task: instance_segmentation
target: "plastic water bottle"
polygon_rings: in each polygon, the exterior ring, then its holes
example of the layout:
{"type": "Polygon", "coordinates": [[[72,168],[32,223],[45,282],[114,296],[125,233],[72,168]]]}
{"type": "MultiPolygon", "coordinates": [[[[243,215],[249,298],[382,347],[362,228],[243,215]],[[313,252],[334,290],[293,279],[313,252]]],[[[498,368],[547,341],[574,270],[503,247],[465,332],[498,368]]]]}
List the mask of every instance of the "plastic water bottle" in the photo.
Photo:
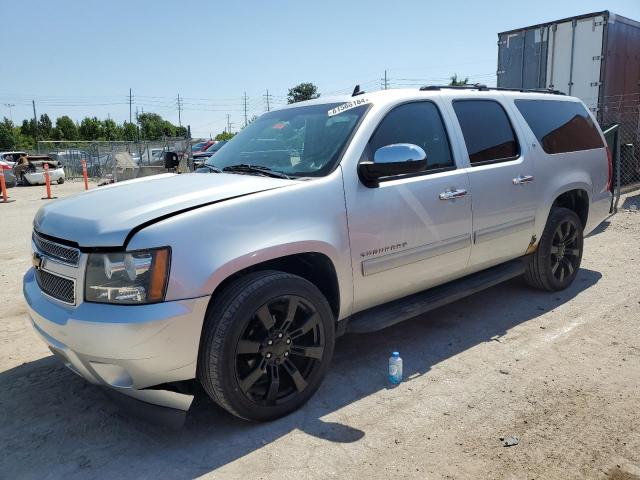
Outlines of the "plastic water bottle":
{"type": "Polygon", "coordinates": [[[393,384],[397,384],[401,383],[402,379],[403,371],[403,364],[399,352],[393,352],[391,357],[389,359],[389,381],[393,384]]]}

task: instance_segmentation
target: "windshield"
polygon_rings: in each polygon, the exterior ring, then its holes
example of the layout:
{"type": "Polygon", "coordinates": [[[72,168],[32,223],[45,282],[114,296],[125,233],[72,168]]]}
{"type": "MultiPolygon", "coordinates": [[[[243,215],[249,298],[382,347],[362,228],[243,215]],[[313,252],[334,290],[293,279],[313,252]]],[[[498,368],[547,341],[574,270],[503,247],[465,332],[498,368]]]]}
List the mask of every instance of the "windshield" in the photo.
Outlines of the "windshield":
{"type": "Polygon", "coordinates": [[[292,176],[323,176],[328,174],[335,164],[352,132],[369,106],[364,104],[329,117],[328,112],[341,104],[335,103],[290,108],[264,114],[247,126],[205,163],[220,169],[233,165],[242,164],[257,165],[292,176]]]}

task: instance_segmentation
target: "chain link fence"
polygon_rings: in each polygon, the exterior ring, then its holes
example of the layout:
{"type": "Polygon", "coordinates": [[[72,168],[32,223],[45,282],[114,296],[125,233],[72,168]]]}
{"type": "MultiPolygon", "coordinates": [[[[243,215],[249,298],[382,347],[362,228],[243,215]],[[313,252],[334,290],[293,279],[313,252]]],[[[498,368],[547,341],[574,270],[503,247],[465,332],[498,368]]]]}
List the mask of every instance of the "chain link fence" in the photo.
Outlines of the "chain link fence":
{"type": "Polygon", "coordinates": [[[67,179],[82,178],[82,160],[86,161],[88,176],[100,182],[114,182],[162,173],[166,173],[164,166],[164,155],[166,151],[176,152],[180,161],[179,171],[184,172],[191,171],[193,164],[191,148],[193,140],[186,138],[167,138],[161,140],[132,142],[124,141],[39,141],[37,145],[37,153],[47,155],[62,162],[67,179]]]}
{"type": "Polygon", "coordinates": [[[618,206],[620,195],[640,189],[640,94],[632,94],[607,97],[600,108],[600,120],[603,130],[609,130],[607,137],[614,161],[613,181],[614,197],[614,206],[618,206]]]}

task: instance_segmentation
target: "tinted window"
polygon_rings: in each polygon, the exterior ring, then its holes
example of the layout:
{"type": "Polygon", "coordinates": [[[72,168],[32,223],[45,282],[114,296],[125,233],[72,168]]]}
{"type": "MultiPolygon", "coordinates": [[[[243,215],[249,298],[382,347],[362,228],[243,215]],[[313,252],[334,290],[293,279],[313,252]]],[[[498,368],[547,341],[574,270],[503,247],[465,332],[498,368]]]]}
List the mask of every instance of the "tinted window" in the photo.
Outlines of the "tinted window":
{"type": "Polygon", "coordinates": [[[510,122],[502,106],[498,102],[487,100],[462,100],[453,102],[453,106],[461,127],[471,164],[513,159],[519,155],[519,146],[510,122]]]}
{"type": "Polygon", "coordinates": [[[400,143],[408,143],[420,146],[427,153],[427,169],[450,167],[454,165],[446,132],[439,112],[436,106],[430,102],[418,102],[401,105],[395,108],[384,118],[373,135],[369,143],[372,153],[384,146],[400,143]]]}
{"type": "Polygon", "coordinates": [[[584,106],[578,102],[550,100],[515,100],[516,106],[546,152],[551,154],[600,148],[604,146],[596,126],[584,106]]]}

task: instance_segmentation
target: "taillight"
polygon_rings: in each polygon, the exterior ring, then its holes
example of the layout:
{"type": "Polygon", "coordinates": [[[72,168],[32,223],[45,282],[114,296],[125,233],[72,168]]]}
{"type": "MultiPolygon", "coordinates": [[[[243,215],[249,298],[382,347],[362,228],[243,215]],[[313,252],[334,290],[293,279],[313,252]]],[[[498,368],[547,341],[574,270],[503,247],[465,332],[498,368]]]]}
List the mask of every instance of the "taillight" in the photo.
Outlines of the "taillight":
{"type": "Polygon", "coordinates": [[[613,160],[611,151],[609,147],[607,145],[606,149],[608,162],[608,178],[606,190],[608,191],[612,191],[613,169],[613,160]]]}

